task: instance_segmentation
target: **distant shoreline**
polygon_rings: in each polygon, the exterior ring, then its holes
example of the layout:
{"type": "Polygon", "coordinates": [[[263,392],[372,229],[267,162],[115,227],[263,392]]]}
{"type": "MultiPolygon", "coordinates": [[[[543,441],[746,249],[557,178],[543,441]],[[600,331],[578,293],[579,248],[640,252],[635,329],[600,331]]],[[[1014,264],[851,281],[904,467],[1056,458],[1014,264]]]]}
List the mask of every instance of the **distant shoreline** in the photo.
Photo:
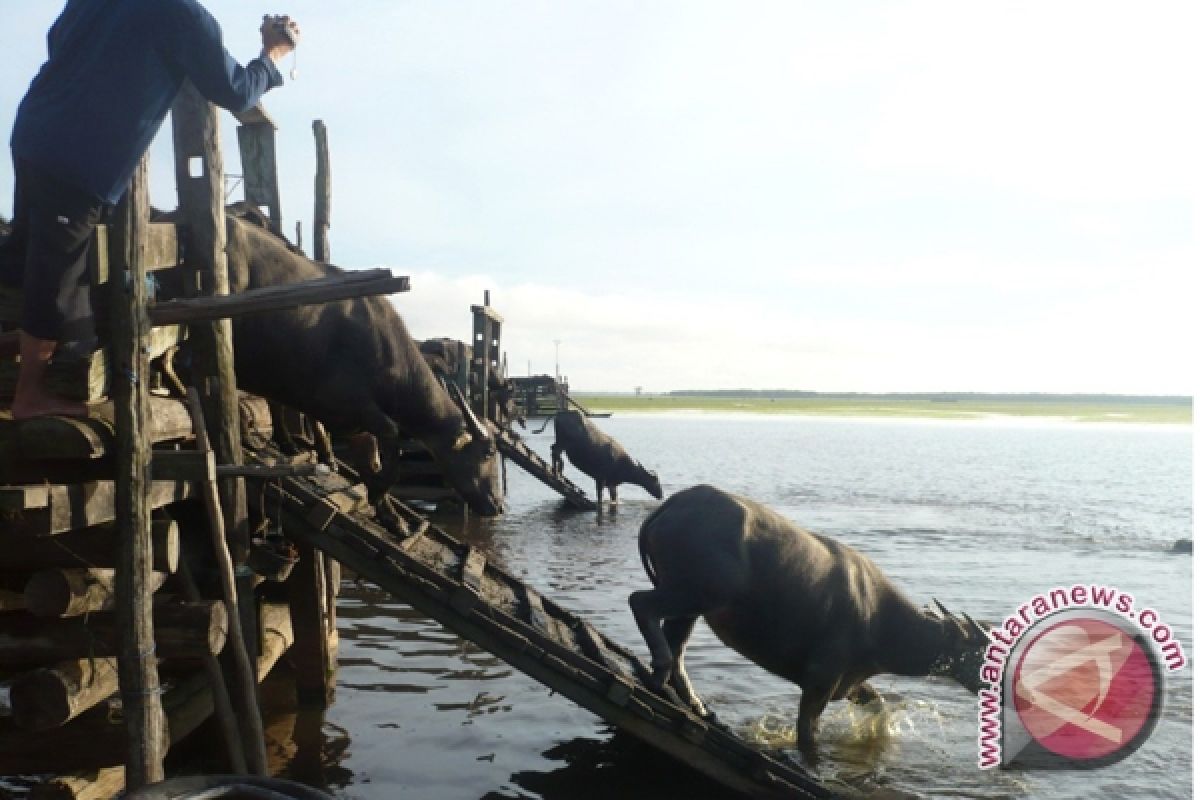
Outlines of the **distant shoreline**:
{"type": "Polygon", "coordinates": [[[571,396],[589,410],[600,412],[631,412],[635,413],[681,411],[815,415],[819,416],[973,420],[1000,417],[1046,418],[1089,423],[1191,425],[1193,417],[1191,398],[1153,398],[1065,395],[925,395],[903,394],[860,395],[800,393],[790,394],[733,394],[605,395],[580,393],[571,396]]]}

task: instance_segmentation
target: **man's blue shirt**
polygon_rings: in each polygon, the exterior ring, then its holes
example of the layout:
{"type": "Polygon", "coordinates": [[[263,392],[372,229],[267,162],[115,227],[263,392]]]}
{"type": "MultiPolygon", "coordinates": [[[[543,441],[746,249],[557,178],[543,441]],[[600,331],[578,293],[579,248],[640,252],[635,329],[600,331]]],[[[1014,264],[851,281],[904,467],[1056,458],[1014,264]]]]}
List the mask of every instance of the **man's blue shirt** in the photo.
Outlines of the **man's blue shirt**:
{"type": "Polygon", "coordinates": [[[160,127],[185,77],[210,101],[235,112],[253,107],[266,90],[282,84],[282,77],[268,58],[253,59],[244,68],[225,50],[218,22],[195,0],[70,0],[48,34],[49,58],[34,79],[17,112],[11,142],[14,158],[24,159],[63,180],[95,194],[101,200],[115,205],[125,190],[133,172],[160,127]]]}

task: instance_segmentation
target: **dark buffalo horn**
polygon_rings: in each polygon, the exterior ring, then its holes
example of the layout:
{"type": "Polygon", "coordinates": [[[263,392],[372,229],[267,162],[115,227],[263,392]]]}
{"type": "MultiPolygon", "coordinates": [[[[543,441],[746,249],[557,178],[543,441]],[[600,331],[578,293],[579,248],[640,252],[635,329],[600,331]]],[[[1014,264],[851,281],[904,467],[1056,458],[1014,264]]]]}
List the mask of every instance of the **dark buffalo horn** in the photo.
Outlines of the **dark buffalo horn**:
{"type": "Polygon", "coordinates": [[[982,625],[965,612],[961,615],[971,628],[985,638],[986,638],[990,635],[988,630],[982,625]]]}
{"type": "Polygon", "coordinates": [[[456,383],[447,381],[445,384],[449,392],[465,418],[468,429],[473,435],[481,441],[488,441],[490,437],[487,431],[471,409],[462,391],[456,383]]]}

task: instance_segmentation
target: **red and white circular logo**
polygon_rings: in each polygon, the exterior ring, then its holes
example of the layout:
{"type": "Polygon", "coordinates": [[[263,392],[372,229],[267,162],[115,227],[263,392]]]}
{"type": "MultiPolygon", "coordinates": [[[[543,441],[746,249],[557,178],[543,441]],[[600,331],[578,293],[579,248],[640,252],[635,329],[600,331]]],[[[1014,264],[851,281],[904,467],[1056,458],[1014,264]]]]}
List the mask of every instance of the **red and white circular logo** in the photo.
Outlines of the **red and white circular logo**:
{"type": "Polygon", "coordinates": [[[1028,644],[1012,674],[1013,701],[1021,723],[1033,740],[1052,754],[1082,766],[1108,764],[1123,758],[1143,743],[1156,724],[1161,698],[1161,678],[1153,652],[1143,638],[1127,631],[1114,616],[1111,622],[1100,613],[1094,617],[1077,616],[1045,625],[1028,644]]]}

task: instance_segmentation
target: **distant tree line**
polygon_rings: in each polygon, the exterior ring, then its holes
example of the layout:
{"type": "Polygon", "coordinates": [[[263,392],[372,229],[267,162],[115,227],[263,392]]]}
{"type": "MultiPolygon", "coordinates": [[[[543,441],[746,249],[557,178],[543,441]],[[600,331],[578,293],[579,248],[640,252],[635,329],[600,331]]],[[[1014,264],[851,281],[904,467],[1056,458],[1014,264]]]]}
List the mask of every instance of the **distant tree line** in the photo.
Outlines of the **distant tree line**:
{"type": "Polygon", "coordinates": [[[1165,404],[1192,407],[1192,398],[1185,396],[1164,396],[1101,394],[1000,393],[952,392],[930,393],[863,393],[853,392],[837,393],[802,390],[771,390],[737,389],[703,390],[689,389],[669,391],[667,396],[690,397],[782,399],[815,398],[827,400],[857,400],[875,398],[931,402],[988,401],[1011,402],[1112,403],[1135,404],[1165,404]]]}

